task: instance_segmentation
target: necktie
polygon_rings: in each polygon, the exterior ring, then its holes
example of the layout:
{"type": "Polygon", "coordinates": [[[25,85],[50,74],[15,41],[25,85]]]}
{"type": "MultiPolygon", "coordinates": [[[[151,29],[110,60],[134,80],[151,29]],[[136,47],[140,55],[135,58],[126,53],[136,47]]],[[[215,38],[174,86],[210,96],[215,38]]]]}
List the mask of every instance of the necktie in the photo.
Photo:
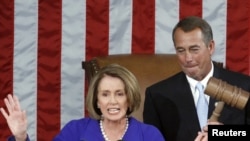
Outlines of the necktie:
{"type": "Polygon", "coordinates": [[[208,108],[208,104],[206,100],[202,84],[201,83],[197,83],[196,88],[199,92],[199,95],[197,105],[197,111],[200,124],[201,130],[207,123],[207,118],[208,108]]]}

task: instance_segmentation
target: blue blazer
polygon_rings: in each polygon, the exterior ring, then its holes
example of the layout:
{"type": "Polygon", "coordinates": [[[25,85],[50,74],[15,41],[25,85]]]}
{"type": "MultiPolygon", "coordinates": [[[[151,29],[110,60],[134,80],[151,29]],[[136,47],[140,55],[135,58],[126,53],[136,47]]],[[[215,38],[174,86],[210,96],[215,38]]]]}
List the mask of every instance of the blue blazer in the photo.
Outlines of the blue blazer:
{"type": "MultiPolygon", "coordinates": [[[[166,140],[173,141],[193,141],[197,135],[198,131],[201,131],[199,124],[196,108],[191,91],[189,84],[184,73],[185,72],[180,72],[175,75],[169,78],[170,79],[165,79],[151,86],[146,89],[146,94],[145,98],[143,116],[145,124],[146,123],[154,125],[161,131],[164,136],[166,140]]],[[[232,107],[228,105],[225,105],[221,114],[219,121],[225,124],[250,124],[250,104],[249,103],[246,109],[242,110],[232,107]]],[[[227,70],[214,65],[214,72],[213,77],[220,79],[227,82],[229,84],[234,85],[243,89],[250,92],[250,77],[245,75],[227,70]]],[[[208,118],[210,117],[215,107],[216,100],[210,97],[209,105],[208,118]]]]}
{"type": "MultiPolygon", "coordinates": [[[[99,120],[97,120],[90,118],[83,118],[78,120],[73,120],[66,124],[63,128],[58,135],[57,134],[53,140],[54,141],[104,141],[104,139],[101,132],[99,124],[99,120]]],[[[127,130],[124,136],[123,141],[164,141],[164,138],[159,130],[155,127],[154,126],[145,124],[139,121],[132,117],[130,117],[129,120],[129,125],[127,130]]],[[[8,140],[9,141],[15,141],[15,139],[12,135],[8,140]]],[[[29,141],[29,139],[25,140],[29,141]]]]}

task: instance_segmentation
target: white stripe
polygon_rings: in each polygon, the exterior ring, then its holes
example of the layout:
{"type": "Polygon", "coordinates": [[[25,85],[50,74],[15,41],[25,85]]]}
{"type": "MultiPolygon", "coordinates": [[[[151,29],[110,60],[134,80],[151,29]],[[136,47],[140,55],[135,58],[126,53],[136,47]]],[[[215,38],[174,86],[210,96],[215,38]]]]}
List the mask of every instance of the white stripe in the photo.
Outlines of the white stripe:
{"type": "Polygon", "coordinates": [[[13,73],[14,78],[13,82],[14,86],[13,91],[16,96],[19,97],[21,106],[27,112],[28,124],[28,133],[31,140],[37,140],[37,134],[36,136],[37,126],[37,96],[37,38],[37,20],[38,2],[35,0],[27,0],[24,2],[21,0],[15,0],[15,19],[14,27],[15,31],[14,36],[14,75],[13,73]]]}
{"type": "Polygon", "coordinates": [[[167,0],[169,1],[163,0],[156,0],[156,12],[155,16],[156,16],[155,35],[155,53],[175,53],[175,50],[173,45],[172,36],[172,30],[177,22],[179,21],[179,5],[178,0],[167,0]]]}
{"type": "Polygon", "coordinates": [[[215,1],[211,2],[211,0],[203,0],[203,18],[207,20],[211,26],[213,30],[213,32],[215,43],[215,51],[213,56],[213,60],[221,62],[223,62],[223,64],[225,64],[226,56],[226,25],[227,18],[226,20],[227,14],[227,0],[223,0],[215,1]]]}
{"type": "Polygon", "coordinates": [[[81,0],[63,0],[62,19],[62,54],[61,59],[62,57],[61,66],[61,127],[63,127],[69,120],[81,118],[84,116],[84,72],[81,66],[81,62],[85,59],[85,13],[85,7],[86,2],[81,0]]]}
{"type": "Polygon", "coordinates": [[[120,54],[131,53],[132,29],[132,0],[110,0],[110,14],[109,23],[110,21],[109,30],[109,54],[120,54]]]}

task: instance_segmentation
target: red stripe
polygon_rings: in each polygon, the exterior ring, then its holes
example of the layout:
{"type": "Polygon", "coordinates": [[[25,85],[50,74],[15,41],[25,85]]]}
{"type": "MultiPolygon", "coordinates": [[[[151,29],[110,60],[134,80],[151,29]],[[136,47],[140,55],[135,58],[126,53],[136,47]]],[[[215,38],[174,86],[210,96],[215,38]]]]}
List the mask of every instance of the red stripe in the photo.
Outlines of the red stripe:
{"type": "Polygon", "coordinates": [[[132,53],[149,53],[151,54],[155,52],[155,46],[154,48],[155,42],[155,0],[146,0],[148,1],[142,0],[134,0],[133,3],[133,11],[132,34],[132,53]]]}
{"type": "Polygon", "coordinates": [[[109,0],[87,0],[86,7],[86,58],[87,60],[93,57],[103,55],[108,55],[109,39],[109,0]]]}
{"type": "Polygon", "coordinates": [[[62,6],[62,0],[54,0],[52,3],[51,0],[44,0],[39,2],[39,7],[38,14],[39,12],[38,39],[38,86],[37,105],[38,103],[37,114],[38,117],[37,122],[37,140],[42,141],[46,141],[50,140],[59,132],[60,128],[60,89],[61,57],[61,32],[62,12],[61,14],[62,6]]]}
{"type": "MultiPolygon", "coordinates": [[[[14,37],[14,0],[2,0],[0,3],[0,53],[0,85],[0,107],[5,107],[3,101],[7,94],[13,92],[13,57],[14,37]]],[[[0,140],[6,140],[7,136],[11,135],[10,134],[10,130],[8,128],[6,121],[0,112],[0,140]]]]}
{"type": "Polygon", "coordinates": [[[180,0],[180,4],[179,2],[180,8],[179,6],[180,12],[179,10],[180,19],[185,18],[183,17],[194,15],[192,16],[197,16],[202,17],[202,0],[180,0]]]}
{"type": "MultiPolygon", "coordinates": [[[[109,0],[96,0],[98,1],[92,0],[87,0],[86,3],[86,60],[88,60],[96,56],[108,55],[109,45],[109,0]]],[[[88,87],[87,80],[86,78],[85,89],[85,96],[87,95],[88,87]]],[[[88,113],[85,107],[85,116],[88,116],[88,113]]]]}
{"type": "Polygon", "coordinates": [[[250,26],[249,12],[250,2],[248,1],[242,1],[228,0],[227,17],[227,40],[226,61],[226,67],[231,70],[244,73],[249,75],[250,73],[249,69],[250,70],[249,66],[250,62],[250,48],[249,50],[250,44],[250,34],[249,30],[250,26]]]}

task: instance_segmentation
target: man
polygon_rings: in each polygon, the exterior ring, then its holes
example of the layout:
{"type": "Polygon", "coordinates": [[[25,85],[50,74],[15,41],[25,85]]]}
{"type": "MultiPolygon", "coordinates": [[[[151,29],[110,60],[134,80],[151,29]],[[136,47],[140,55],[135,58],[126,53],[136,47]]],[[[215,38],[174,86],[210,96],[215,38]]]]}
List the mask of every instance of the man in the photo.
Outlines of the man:
{"type": "MultiPolygon", "coordinates": [[[[172,35],[177,57],[182,70],[181,72],[171,77],[154,84],[146,89],[146,93],[143,116],[145,124],[146,123],[152,124],[159,128],[167,141],[194,141],[198,134],[205,125],[200,125],[198,117],[197,108],[196,106],[198,101],[199,94],[197,92],[196,85],[199,81],[203,86],[205,88],[210,77],[214,77],[241,88],[247,91],[250,91],[250,77],[242,74],[223,69],[214,64],[211,57],[215,49],[215,44],[211,27],[206,21],[198,17],[191,16],[179,21],[173,30],[172,35]]],[[[225,105],[221,114],[219,121],[224,124],[250,124],[250,116],[248,107],[242,110],[225,105]]],[[[208,104],[208,110],[205,110],[207,119],[210,117],[214,109],[216,100],[206,95],[205,99],[208,104]]]]}

